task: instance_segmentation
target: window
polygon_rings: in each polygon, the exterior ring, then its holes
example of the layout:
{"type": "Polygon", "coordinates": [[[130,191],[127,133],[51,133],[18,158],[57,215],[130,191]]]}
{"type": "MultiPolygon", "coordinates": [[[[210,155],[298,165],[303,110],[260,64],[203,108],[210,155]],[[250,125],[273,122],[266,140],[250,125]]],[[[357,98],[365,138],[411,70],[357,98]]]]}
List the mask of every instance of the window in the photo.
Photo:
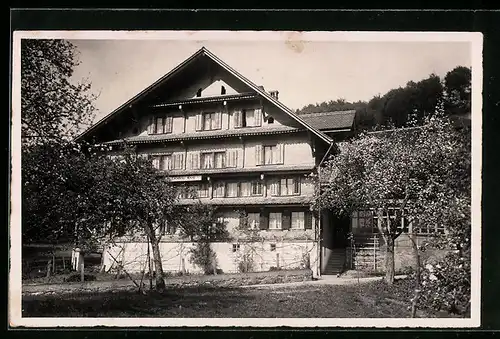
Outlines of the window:
{"type": "Polygon", "coordinates": [[[238,197],[239,189],[239,184],[237,183],[227,183],[226,186],[226,197],[238,197]]]}
{"type": "Polygon", "coordinates": [[[209,190],[208,183],[203,183],[198,185],[198,189],[197,194],[198,192],[198,197],[203,198],[207,198],[209,194],[209,190]]]}
{"type": "Polygon", "coordinates": [[[173,121],[173,117],[171,116],[157,116],[155,117],[151,117],[150,120],[148,128],[148,134],[160,134],[171,133],[172,131],[173,121]]]}
{"type": "Polygon", "coordinates": [[[215,154],[214,152],[215,162],[214,160],[215,166],[215,168],[225,168],[225,164],[226,152],[216,152],[215,154]]]}
{"type": "Polygon", "coordinates": [[[387,221],[390,220],[391,224],[391,226],[395,226],[399,230],[403,229],[402,230],[403,233],[408,233],[409,231],[409,226],[410,226],[407,219],[403,216],[402,215],[401,220],[396,220],[397,213],[398,209],[394,208],[389,208],[388,211],[388,215],[384,212],[381,220],[379,220],[377,213],[372,213],[374,214],[373,218],[374,218],[375,227],[378,229],[377,225],[381,225],[383,228],[387,227],[387,221]]]}
{"type": "Polygon", "coordinates": [[[267,145],[263,146],[259,145],[256,146],[256,165],[266,165],[279,164],[283,164],[284,148],[282,144],[278,144],[276,145],[267,145]]]}
{"type": "Polygon", "coordinates": [[[171,162],[172,164],[172,169],[174,169],[179,170],[184,169],[184,153],[176,153],[178,154],[174,154],[173,153],[171,162]]]}
{"type": "Polygon", "coordinates": [[[249,127],[256,127],[261,126],[262,122],[262,113],[261,109],[243,109],[240,111],[236,111],[233,113],[234,123],[234,128],[249,127]]]}
{"type": "Polygon", "coordinates": [[[240,196],[243,197],[247,197],[251,195],[251,183],[249,182],[241,182],[240,185],[240,196]]]}
{"type": "Polygon", "coordinates": [[[282,178],[282,179],[271,181],[270,191],[272,196],[283,196],[296,195],[300,195],[300,182],[299,178],[282,178]]]}
{"type": "Polygon", "coordinates": [[[291,195],[296,195],[300,194],[300,184],[298,178],[284,178],[280,180],[280,194],[278,194],[282,196],[291,195]]]}
{"type": "Polygon", "coordinates": [[[232,247],[232,252],[236,252],[240,250],[240,244],[233,244],[232,247]]]}
{"type": "Polygon", "coordinates": [[[248,228],[251,229],[259,229],[260,227],[260,213],[248,213],[247,217],[248,221],[248,228]]]}
{"type": "Polygon", "coordinates": [[[189,153],[188,156],[188,164],[190,169],[199,169],[200,167],[200,153],[196,152],[194,153],[189,153]]]}
{"type": "Polygon", "coordinates": [[[352,227],[353,233],[377,233],[378,229],[377,228],[376,220],[374,217],[373,211],[369,210],[361,210],[353,212],[351,221],[352,223],[352,227]]]}
{"type": "Polygon", "coordinates": [[[220,168],[225,168],[225,164],[226,152],[210,152],[208,153],[202,153],[201,156],[201,166],[203,169],[220,168]]]}
{"type": "Polygon", "coordinates": [[[217,182],[219,183],[215,183],[214,186],[213,196],[219,198],[221,198],[225,196],[225,184],[222,182],[217,182]]]}
{"type": "Polygon", "coordinates": [[[166,221],[161,225],[160,230],[161,234],[164,235],[170,235],[175,234],[176,230],[175,226],[167,221],[166,221]]]}
{"type": "Polygon", "coordinates": [[[278,212],[272,212],[270,213],[269,214],[269,229],[277,229],[277,230],[281,229],[282,219],[282,214],[278,212]]]}
{"type": "Polygon", "coordinates": [[[221,113],[222,112],[208,112],[204,113],[201,113],[197,115],[196,120],[196,130],[198,131],[205,130],[214,130],[221,129],[222,122],[221,113]]]}
{"type": "Polygon", "coordinates": [[[274,122],[274,118],[270,116],[269,116],[267,120],[268,125],[269,124],[273,124],[274,122]]]}
{"type": "Polygon", "coordinates": [[[270,251],[276,251],[276,244],[270,244],[270,251]]]}
{"type": "Polygon", "coordinates": [[[303,212],[292,212],[291,215],[291,228],[294,229],[304,229],[305,223],[304,224],[305,218],[305,213],[303,212]]]}
{"type": "Polygon", "coordinates": [[[260,196],[263,194],[262,191],[262,183],[259,181],[254,181],[252,182],[251,183],[251,195],[256,196],[260,196]]]}
{"type": "Polygon", "coordinates": [[[171,163],[172,158],[171,155],[156,155],[152,157],[153,167],[159,170],[170,170],[172,167],[172,161],[171,163]]]}

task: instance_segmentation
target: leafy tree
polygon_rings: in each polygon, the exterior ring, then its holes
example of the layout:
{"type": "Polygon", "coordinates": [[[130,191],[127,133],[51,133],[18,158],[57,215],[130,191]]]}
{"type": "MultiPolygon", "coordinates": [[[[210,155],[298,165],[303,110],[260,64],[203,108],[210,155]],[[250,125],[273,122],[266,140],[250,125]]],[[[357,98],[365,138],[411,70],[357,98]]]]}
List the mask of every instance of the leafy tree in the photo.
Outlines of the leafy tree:
{"type": "Polygon", "coordinates": [[[218,209],[211,205],[204,204],[199,201],[194,204],[189,206],[179,206],[175,208],[176,224],[180,229],[183,236],[187,237],[192,241],[196,242],[196,246],[191,249],[191,258],[192,262],[202,268],[205,274],[216,274],[216,255],[211,246],[211,242],[222,241],[229,239],[229,235],[226,228],[226,223],[220,220],[218,209]]]}
{"type": "Polygon", "coordinates": [[[90,91],[90,83],[76,83],[72,77],[74,69],[78,64],[76,47],[70,41],[54,39],[22,39],[21,44],[21,108],[22,138],[24,144],[30,144],[63,139],[69,140],[84,128],[89,126],[94,117],[94,108],[92,104],[95,97],[90,91]]]}
{"type": "Polygon", "coordinates": [[[101,204],[95,208],[99,213],[105,216],[103,221],[111,223],[106,233],[124,233],[129,232],[133,233],[142,232],[147,238],[151,246],[155,271],[155,289],[160,290],[165,288],[164,275],[159,244],[163,234],[162,230],[166,223],[174,223],[177,216],[175,206],[177,199],[177,189],[169,182],[168,177],[161,177],[148,159],[136,155],[133,149],[126,148],[119,158],[112,161],[112,165],[101,172],[98,178],[102,182],[97,189],[101,198],[101,204]]]}
{"type": "Polygon", "coordinates": [[[329,160],[321,170],[321,177],[325,182],[323,190],[318,194],[315,202],[316,208],[332,208],[342,213],[349,214],[358,209],[374,208],[380,220],[385,220],[377,226],[387,249],[386,262],[386,281],[391,285],[394,279],[394,241],[404,231],[400,224],[404,213],[405,218],[414,224],[414,228],[433,226],[445,226],[448,230],[448,247],[454,244],[451,234],[457,233],[463,235],[468,226],[465,222],[470,214],[470,201],[464,199],[470,192],[470,152],[467,141],[471,137],[455,129],[442,113],[427,118],[424,126],[411,129],[362,134],[355,139],[339,146],[340,151],[329,160]],[[396,207],[397,214],[394,220],[388,217],[390,207],[396,207]],[[462,223],[454,223],[460,219],[462,223]]]}
{"type": "Polygon", "coordinates": [[[156,275],[156,288],[161,290],[165,287],[159,244],[162,236],[161,229],[166,222],[171,222],[175,218],[174,207],[176,200],[176,191],[166,178],[159,178],[158,173],[149,160],[136,156],[133,149],[126,148],[119,159],[111,159],[104,154],[105,149],[99,146],[85,146],[72,142],[68,143],[45,144],[33,147],[23,159],[26,165],[23,175],[23,241],[49,241],[55,243],[62,241],[71,241],[80,247],[91,248],[101,244],[102,240],[139,232],[145,234],[151,245],[156,275]]]}
{"type": "Polygon", "coordinates": [[[463,114],[470,113],[471,107],[471,69],[463,66],[458,66],[447,73],[444,79],[444,89],[446,93],[446,97],[445,106],[446,110],[452,114],[463,114]]]}

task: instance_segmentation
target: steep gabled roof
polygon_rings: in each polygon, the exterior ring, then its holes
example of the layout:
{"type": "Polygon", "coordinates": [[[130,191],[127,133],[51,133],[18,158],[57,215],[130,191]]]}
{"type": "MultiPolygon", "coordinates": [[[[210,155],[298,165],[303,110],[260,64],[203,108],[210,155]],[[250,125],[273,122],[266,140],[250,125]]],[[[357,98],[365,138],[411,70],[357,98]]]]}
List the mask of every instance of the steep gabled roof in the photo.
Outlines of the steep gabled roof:
{"type": "Polygon", "coordinates": [[[268,102],[275,106],[314,134],[322,140],[329,144],[333,142],[331,138],[306,122],[302,117],[298,116],[291,110],[273,97],[263,89],[242,75],[204,47],[203,47],[196,52],[151,85],[120,106],[88,129],[75,138],[76,140],[80,140],[121,113],[127,108],[144,98],[150,93],[164,83],[175,74],[184,69],[194,60],[200,56],[204,55],[211,59],[216,64],[224,69],[240,81],[263,97],[268,102]]]}

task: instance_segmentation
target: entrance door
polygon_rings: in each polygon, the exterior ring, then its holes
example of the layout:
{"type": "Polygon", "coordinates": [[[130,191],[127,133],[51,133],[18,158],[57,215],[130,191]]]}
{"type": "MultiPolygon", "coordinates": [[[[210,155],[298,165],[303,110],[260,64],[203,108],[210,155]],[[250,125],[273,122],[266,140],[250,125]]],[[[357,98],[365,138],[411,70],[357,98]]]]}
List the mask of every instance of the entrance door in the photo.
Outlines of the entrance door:
{"type": "Polygon", "coordinates": [[[350,228],[350,217],[338,217],[335,221],[333,227],[333,248],[344,248],[348,246],[348,235],[350,228]]]}

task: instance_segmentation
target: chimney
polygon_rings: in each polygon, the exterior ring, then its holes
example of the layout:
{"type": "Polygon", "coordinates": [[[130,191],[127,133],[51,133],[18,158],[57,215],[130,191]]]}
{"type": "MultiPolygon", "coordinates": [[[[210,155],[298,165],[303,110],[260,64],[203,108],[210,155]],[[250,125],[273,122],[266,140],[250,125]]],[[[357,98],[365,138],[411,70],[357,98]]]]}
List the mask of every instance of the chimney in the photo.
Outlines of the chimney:
{"type": "Polygon", "coordinates": [[[278,100],[278,98],[279,92],[276,90],[271,90],[273,91],[269,91],[269,93],[274,99],[278,100]]]}

